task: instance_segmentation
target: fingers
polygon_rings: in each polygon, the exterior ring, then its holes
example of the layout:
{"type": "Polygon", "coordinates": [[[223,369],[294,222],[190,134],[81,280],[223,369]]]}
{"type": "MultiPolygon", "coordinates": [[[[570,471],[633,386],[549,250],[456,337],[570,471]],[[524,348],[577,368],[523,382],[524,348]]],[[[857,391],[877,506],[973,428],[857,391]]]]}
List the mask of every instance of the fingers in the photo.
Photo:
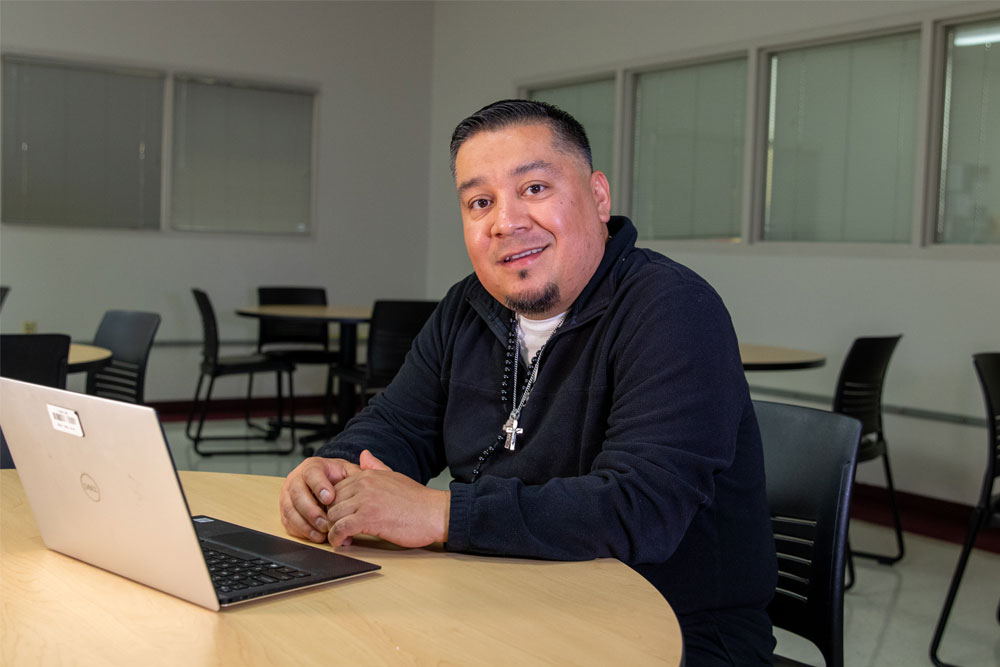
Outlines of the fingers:
{"type": "Polygon", "coordinates": [[[353,471],[359,470],[358,466],[342,460],[313,457],[306,460],[288,475],[283,486],[279,503],[282,522],[289,534],[319,543],[326,541],[330,523],[326,516],[326,507],[333,502],[335,495],[333,484],[341,481],[353,471]]]}

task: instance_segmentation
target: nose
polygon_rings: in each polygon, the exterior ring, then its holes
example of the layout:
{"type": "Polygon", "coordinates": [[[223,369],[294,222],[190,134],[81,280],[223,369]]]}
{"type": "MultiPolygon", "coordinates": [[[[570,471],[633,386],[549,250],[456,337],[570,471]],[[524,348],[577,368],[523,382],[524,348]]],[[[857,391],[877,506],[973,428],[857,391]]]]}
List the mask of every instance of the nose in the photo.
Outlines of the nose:
{"type": "Polygon", "coordinates": [[[495,214],[491,231],[494,236],[501,236],[510,235],[529,228],[532,223],[525,203],[516,197],[504,197],[498,199],[495,205],[495,214]]]}

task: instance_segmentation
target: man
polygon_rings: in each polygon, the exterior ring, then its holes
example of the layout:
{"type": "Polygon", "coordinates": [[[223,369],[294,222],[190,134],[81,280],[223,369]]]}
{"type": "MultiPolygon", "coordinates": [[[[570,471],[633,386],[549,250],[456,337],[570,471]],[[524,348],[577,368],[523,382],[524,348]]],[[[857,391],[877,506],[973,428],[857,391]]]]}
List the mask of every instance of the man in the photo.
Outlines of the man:
{"type": "Polygon", "coordinates": [[[657,253],[635,247],[636,231],[628,219],[610,216],[609,185],[603,173],[593,170],[584,129],[569,115],[544,103],[510,100],[492,104],[460,123],[452,138],[452,168],[462,212],[465,241],[475,272],[454,286],[421,332],[396,379],[339,436],[289,474],[280,497],[283,521],[290,534],[340,546],[358,534],[374,535],[410,548],[444,541],[448,550],[552,559],[621,558],[665,594],[681,621],[688,665],[769,663],[774,642],[765,609],[776,584],[776,563],[766,504],[760,439],[730,318],[719,296],[699,276],[657,253]],[[447,466],[455,479],[447,492],[423,486],[447,466]]]}

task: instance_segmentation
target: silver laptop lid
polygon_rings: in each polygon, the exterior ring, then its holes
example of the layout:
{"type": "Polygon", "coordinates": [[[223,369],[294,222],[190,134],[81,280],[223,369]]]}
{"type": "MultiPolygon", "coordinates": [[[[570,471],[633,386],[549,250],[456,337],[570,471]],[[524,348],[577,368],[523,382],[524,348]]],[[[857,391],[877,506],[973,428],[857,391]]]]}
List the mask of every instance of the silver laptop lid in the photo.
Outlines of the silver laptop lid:
{"type": "Polygon", "coordinates": [[[0,378],[0,423],[44,543],[49,548],[210,609],[220,608],[158,418],[151,408],[0,378]]]}

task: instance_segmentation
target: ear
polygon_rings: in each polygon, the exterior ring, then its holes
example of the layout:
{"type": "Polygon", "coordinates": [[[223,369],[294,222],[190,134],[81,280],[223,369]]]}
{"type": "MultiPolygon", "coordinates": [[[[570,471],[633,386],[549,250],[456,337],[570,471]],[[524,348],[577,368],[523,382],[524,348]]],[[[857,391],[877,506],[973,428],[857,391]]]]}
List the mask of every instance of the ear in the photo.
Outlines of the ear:
{"type": "Polygon", "coordinates": [[[602,222],[607,223],[610,218],[610,209],[611,205],[610,188],[608,181],[604,173],[600,171],[595,171],[591,173],[590,181],[590,185],[596,208],[602,222]]]}

